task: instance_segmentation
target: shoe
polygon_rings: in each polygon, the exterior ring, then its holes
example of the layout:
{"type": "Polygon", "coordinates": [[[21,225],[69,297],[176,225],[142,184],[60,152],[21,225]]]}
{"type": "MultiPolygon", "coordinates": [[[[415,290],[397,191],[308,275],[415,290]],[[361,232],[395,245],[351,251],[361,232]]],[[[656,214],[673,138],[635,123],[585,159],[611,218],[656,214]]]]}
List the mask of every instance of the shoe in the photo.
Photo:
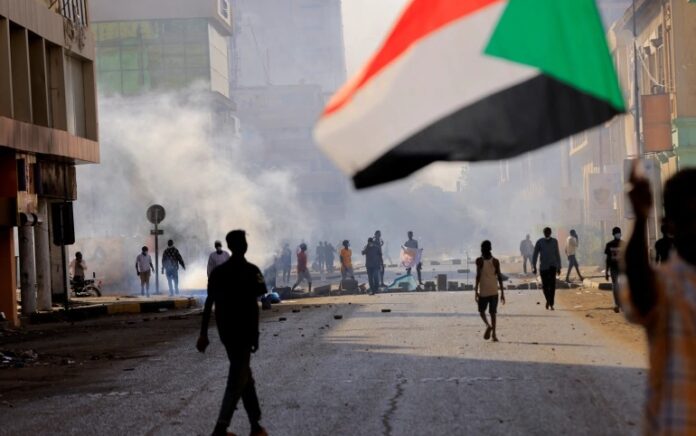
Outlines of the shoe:
{"type": "Polygon", "coordinates": [[[493,335],[492,337],[492,341],[495,342],[499,342],[499,341],[496,335],[493,335]]]}
{"type": "Polygon", "coordinates": [[[615,306],[614,309],[613,309],[615,313],[619,313],[620,312],[620,308],[617,306],[615,306]]]}
{"type": "Polygon", "coordinates": [[[254,431],[253,430],[250,432],[250,436],[268,436],[268,434],[264,427],[260,427],[258,430],[254,431]]]}
{"type": "Polygon", "coordinates": [[[483,338],[486,340],[490,339],[492,331],[492,328],[488,326],[484,334],[483,338]]]}
{"type": "Polygon", "coordinates": [[[550,310],[554,311],[555,310],[553,306],[550,306],[550,310]]]}
{"type": "Polygon", "coordinates": [[[549,306],[548,301],[545,306],[546,310],[550,309],[549,308],[549,306]]]}

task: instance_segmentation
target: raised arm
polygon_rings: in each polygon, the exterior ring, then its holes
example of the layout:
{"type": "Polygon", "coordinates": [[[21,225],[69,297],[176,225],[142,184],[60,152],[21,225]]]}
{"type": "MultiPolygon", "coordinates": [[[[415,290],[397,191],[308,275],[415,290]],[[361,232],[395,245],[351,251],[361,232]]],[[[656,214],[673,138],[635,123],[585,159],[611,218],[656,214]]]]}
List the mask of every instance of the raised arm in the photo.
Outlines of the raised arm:
{"type": "Polygon", "coordinates": [[[637,161],[634,165],[630,180],[632,186],[629,197],[633,206],[635,217],[634,230],[628,243],[625,255],[625,270],[629,284],[631,301],[642,317],[648,315],[655,305],[657,299],[655,273],[649,261],[647,238],[647,221],[652,205],[652,195],[649,183],[647,179],[636,174],[637,161]]]}

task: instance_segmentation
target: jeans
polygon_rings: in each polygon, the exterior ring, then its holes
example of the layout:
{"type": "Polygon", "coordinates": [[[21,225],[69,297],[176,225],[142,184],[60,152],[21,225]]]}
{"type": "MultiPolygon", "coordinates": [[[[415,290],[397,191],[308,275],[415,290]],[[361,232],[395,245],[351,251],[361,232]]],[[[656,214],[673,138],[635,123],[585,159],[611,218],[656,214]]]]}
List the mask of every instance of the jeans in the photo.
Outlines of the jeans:
{"type": "Polygon", "coordinates": [[[541,270],[540,273],[542,284],[543,291],[546,301],[549,306],[553,307],[555,302],[556,282],[557,269],[552,268],[545,270],[541,270]]]}
{"type": "Polygon", "coordinates": [[[341,270],[342,280],[344,280],[348,278],[354,278],[353,268],[351,267],[343,267],[342,265],[341,270]]]}
{"type": "MultiPolygon", "coordinates": [[[[421,274],[422,270],[422,264],[423,263],[419,262],[416,267],[417,275],[419,284],[422,283],[422,278],[421,274]]],[[[406,272],[409,276],[411,273],[411,268],[407,268],[406,271],[406,272]]]]}
{"type": "Polygon", "coordinates": [[[527,273],[527,263],[528,261],[531,267],[532,265],[532,256],[530,255],[523,255],[523,270],[526,275],[527,273]]]}
{"type": "Polygon", "coordinates": [[[178,269],[173,269],[171,270],[166,270],[166,275],[168,283],[169,293],[170,295],[179,294],[178,283],[178,269]]]}
{"type": "Polygon", "coordinates": [[[241,398],[250,422],[252,426],[260,421],[261,417],[261,411],[250,366],[250,350],[243,351],[237,348],[225,346],[230,363],[228,378],[220,412],[217,423],[220,426],[228,427],[231,422],[233,414],[240,398],[241,398]]]}
{"type": "Polygon", "coordinates": [[[582,276],[579,269],[579,265],[578,263],[575,255],[569,255],[568,258],[568,263],[569,261],[567,272],[566,281],[569,281],[570,274],[573,268],[574,266],[575,268],[579,278],[582,279],[582,276]]]}
{"type": "Polygon", "coordinates": [[[369,287],[370,292],[374,293],[377,292],[380,285],[380,273],[381,267],[377,266],[375,267],[368,267],[367,270],[368,279],[369,287]]]}
{"type": "Polygon", "coordinates": [[[618,282],[619,272],[618,270],[610,269],[610,276],[612,284],[612,289],[615,307],[620,307],[619,290],[619,284],[618,282]]]}

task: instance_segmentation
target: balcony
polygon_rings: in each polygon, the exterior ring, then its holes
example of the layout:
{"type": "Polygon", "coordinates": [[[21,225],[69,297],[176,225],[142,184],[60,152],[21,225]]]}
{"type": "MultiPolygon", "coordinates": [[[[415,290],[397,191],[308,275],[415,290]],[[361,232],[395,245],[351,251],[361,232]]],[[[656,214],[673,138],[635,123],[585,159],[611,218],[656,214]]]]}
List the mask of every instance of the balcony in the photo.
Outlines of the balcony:
{"type": "Polygon", "coordinates": [[[48,5],[49,9],[53,10],[74,24],[83,27],[87,27],[88,23],[87,10],[87,0],[45,0],[48,5]]]}

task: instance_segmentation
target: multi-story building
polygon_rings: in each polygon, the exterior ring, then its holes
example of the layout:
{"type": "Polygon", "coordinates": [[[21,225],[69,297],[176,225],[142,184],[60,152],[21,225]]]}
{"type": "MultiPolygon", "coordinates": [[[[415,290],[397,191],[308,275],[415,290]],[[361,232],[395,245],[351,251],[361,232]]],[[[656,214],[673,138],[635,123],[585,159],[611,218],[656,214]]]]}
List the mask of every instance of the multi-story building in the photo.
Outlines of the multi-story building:
{"type": "Polygon", "coordinates": [[[89,23],[90,12],[88,0],[0,0],[0,310],[12,324],[18,324],[16,289],[16,257],[18,253],[22,314],[51,309],[53,292],[62,294],[64,286],[61,249],[49,243],[50,237],[57,225],[48,212],[51,202],[71,202],[77,196],[75,164],[99,163],[97,108],[94,65],[95,41],[89,23]]]}
{"type": "MultiPolygon", "coordinates": [[[[237,0],[233,2],[236,20],[232,59],[236,66],[233,78],[233,92],[239,99],[239,114],[243,127],[243,137],[256,139],[265,160],[271,165],[292,171],[301,202],[308,213],[320,216],[327,222],[333,222],[345,214],[345,204],[349,186],[345,179],[317,149],[312,138],[313,127],[327,100],[345,81],[346,75],[341,6],[341,0],[237,0]]],[[[321,234],[308,236],[325,237],[321,234]]]]}

